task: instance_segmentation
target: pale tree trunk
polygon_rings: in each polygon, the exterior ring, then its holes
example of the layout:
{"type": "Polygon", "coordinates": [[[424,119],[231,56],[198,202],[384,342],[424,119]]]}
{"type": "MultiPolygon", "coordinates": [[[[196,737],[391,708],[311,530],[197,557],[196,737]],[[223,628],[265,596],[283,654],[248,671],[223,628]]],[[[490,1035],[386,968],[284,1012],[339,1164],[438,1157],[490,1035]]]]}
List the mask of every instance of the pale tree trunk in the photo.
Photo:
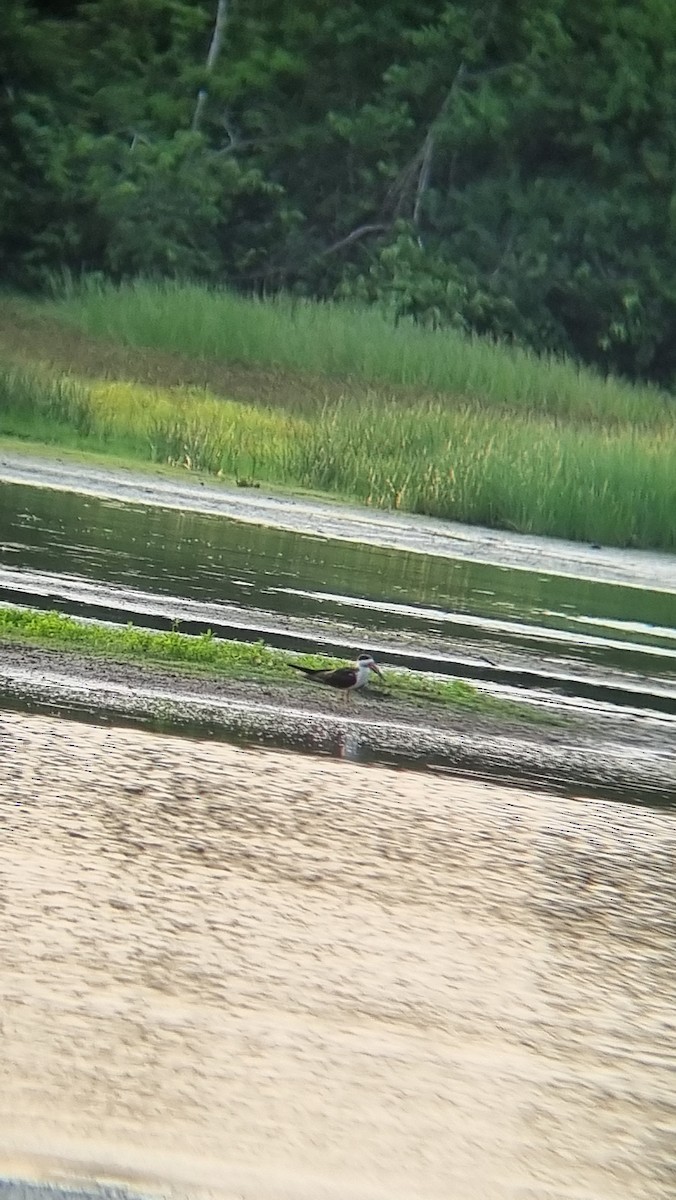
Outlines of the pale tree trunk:
{"type": "MultiPolygon", "coordinates": [[[[220,50],[227,21],[228,11],[228,0],[218,0],[215,22],[206,62],[206,73],[211,72],[218,57],[220,50]]],[[[190,129],[194,132],[198,131],[207,97],[207,87],[202,87],[198,93],[195,109],[190,129]]]]}
{"type": "Polygon", "coordinates": [[[427,133],[423,147],[412,217],[413,224],[417,227],[419,223],[422,203],[429,184],[434,150],[434,135],[431,128],[427,133]]]}

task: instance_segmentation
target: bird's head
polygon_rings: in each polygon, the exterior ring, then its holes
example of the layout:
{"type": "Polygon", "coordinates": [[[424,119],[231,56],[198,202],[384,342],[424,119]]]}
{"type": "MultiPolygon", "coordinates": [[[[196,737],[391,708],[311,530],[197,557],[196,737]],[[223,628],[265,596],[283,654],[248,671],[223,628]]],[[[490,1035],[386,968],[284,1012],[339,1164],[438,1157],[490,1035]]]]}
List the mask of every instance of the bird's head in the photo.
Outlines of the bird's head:
{"type": "Polygon", "coordinates": [[[371,655],[364,653],[359,655],[357,662],[358,669],[368,669],[373,671],[380,676],[382,676],[382,672],[371,655]]]}

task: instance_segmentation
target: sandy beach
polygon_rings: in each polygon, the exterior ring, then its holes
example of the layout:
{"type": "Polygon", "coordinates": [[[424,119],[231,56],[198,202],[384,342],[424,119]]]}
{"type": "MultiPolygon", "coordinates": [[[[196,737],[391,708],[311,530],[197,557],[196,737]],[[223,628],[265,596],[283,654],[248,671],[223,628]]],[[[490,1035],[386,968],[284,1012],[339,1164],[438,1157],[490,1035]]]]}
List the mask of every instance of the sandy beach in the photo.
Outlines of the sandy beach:
{"type": "Polygon", "coordinates": [[[0,716],[0,1000],[0,1174],[36,1179],[113,1180],[158,1192],[250,1200],[588,1200],[663,1200],[673,1196],[676,1177],[676,1021],[676,829],[671,812],[614,802],[567,799],[520,789],[263,750],[4,712],[0,716]]]}

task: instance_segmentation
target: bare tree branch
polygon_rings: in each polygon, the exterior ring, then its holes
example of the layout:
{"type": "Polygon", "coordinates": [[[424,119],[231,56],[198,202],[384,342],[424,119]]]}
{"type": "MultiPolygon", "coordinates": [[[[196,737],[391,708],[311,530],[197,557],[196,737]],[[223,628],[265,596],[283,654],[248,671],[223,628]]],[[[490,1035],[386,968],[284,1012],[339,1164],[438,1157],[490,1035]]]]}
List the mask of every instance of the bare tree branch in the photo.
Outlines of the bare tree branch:
{"type": "MultiPolygon", "coordinates": [[[[218,57],[227,21],[228,11],[228,0],[218,0],[214,27],[207,57],[206,66],[206,74],[211,73],[218,57]]],[[[206,103],[208,92],[206,87],[202,87],[199,91],[191,124],[191,131],[198,132],[201,121],[204,107],[206,103]]]]}
{"type": "Polygon", "coordinates": [[[424,149],[424,144],[402,169],[390,185],[384,199],[384,209],[391,212],[394,219],[400,217],[405,206],[407,198],[414,186],[419,173],[424,149]]]}
{"type": "Polygon", "coordinates": [[[447,111],[455,91],[467,78],[465,63],[460,63],[453,80],[436,115],[431,121],[422,144],[392,183],[385,198],[385,205],[391,207],[395,217],[400,215],[411,193],[414,193],[412,209],[413,224],[418,225],[425,193],[429,185],[435,146],[435,132],[439,123],[447,111]]]}
{"type": "Polygon", "coordinates": [[[136,130],[131,130],[131,139],[129,149],[133,153],[137,145],[141,144],[146,146],[151,145],[151,139],[146,135],[136,130]]]}
{"type": "Polygon", "coordinates": [[[353,230],[347,235],[331,245],[322,251],[320,257],[326,256],[337,251],[369,234],[383,232],[390,228],[390,223],[372,223],[370,224],[365,224],[353,230]]]}
{"type": "Polygon", "coordinates": [[[433,130],[429,129],[423,147],[421,164],[417,182],[416,193],[412,216],[413,224],[417,227],[419,222],[421,207],[429,182],[431,171],[434,147],[434,137],[433,130]]]}

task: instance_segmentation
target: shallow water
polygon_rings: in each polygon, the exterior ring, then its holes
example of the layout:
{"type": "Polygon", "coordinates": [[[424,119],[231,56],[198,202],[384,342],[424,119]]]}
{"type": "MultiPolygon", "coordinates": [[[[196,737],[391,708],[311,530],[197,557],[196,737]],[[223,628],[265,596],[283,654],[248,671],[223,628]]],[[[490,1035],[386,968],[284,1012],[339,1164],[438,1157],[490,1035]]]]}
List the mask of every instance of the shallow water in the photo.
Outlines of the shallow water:
{"type": "Polygon", "coordinates": [[[85,1181],[102,1178],[153,1190],[254,1200],[653,1200],[671,1200],[676,1190],[676,824],[667,812],[356,765],[118,730],[87,729],[64,720],[3,714],[0,801],[4,913],[0,929],[0,997],[4,1052],[0,1061],[0,1175],[85,1181]]]}
{"type": "Polygon", "coordinates": [[[641,704],[671,711],[676,705],[676,610],[673,595],[666,592],[547,574],[311,536],[205,514],[131,504],[14,484],[0,484],[0,595],[86,614],[168,625],[177,620],[190,628],[215,628],[225,635],[258,636],[300,649],[319,644],[336,653],[350,653],[365,643],[396,663],[524,687],[550,687],[565,693],[584,695],[583,679],[591,688],[590,698],[603,699],[602,687],[617,691],[617,702],[641,704]]]}
{"type": "Polygon", "coordinates": [[[424,712],[400,703],[386,693],[372,692],[347,705],[339,698],[311,685],[290,689],[282,683],[251,688],[247,683],[163,672],[159,667],[149,673],[139,665],[5,644],[0,662],[0,709],[55,715],[98,725],[115,724],[237,744],[290,749],[313,757],[326,756],[359,763],[378,763],[406,769],[551,789],[562,794],[619,799],[629,803],[674,807],[676,803],[676,761],[668,749],[674,726],[670,717],[625,718],[618,729],[616,715],[609,721],[563,724],[506,723],[455,710],[451,713],[426,706],[424,712]]]}

